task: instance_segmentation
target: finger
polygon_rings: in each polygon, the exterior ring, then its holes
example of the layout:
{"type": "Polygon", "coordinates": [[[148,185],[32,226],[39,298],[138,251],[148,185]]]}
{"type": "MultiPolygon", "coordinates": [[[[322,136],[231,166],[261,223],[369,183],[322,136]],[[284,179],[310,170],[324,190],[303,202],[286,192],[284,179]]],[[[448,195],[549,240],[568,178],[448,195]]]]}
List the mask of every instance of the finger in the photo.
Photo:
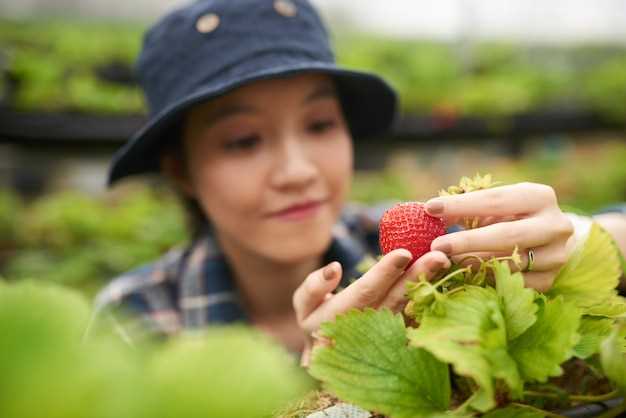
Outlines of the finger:
{"type": "MultiPolygon", "coordinates": [[[[512,255],[512,251],[510,252],[488,252],[485,251],[481,252],[473,252],[454,255],[450,257],[453,262],[460,265],[464,267],[472,266],[472,268],[476,268],[480,265],[481,261],[488,261],[492,259],[492,258],[507,257],[512,255]]],[[[526,264],[523,257],[524,257],[520,251],[520,258],[522,259],[521,266],[525,266],[526,264]]],[[[518,269],[512,261],[510,264],[511,269],[518,269]]]]}
{"type": "Polygon", "coordinates": [[[563,221],[560,216],[557,220],[546,216],[535,216],[535,217],[509,222],[502,222],[475,229],[456,232],[437,237],[431,244],[431,250],[438,250],[450,255],[456,255],[471,252],[504,252],[511,253],[515,247],[522,248],[532,248],[542,246],[560,238],[566,239],[571,233],[571,224],[563,221]]]}
{"type": "MultiPolygon", "coordinates": [[[[568,261],[568,253],[566,245],[566,241],[555,241],[547,245],[540,247],[533,248],[533,260],[532,271],[536,272],[553,271],[557,271],[568,261]]],[[[521,265],[523,270],[527,269],[529,261],[529,250],[520,251],[520,256],[522,259],[521,265]]]]}
{"type": "Polygon", "coordinates": [[[326,300],[329,294],[336,288],[340,281],[342,274],[341,264],[335,261],[311,273],[296,290],[293,295],[293,304],[296,315],[299,322],[303,321],[307,316],[326,300]]]}
{"type": "Polygon", "coordinates": [[[541,272],[533,272],[523,273],[525,285],[527,287],[533,288],[540,292],[544,292],[548,291],[551,287],[553,283],[557,273],[557,271],[543,271],[541,272]]]}
{"type": "Polygon", "coordinates": [[[306,344],[304,349],[301,355],[300,362],[300,366],[305,368],[309,368],[308,367],[310,363],[312,347],[312,344],[309,340],[306,344]]]}
{"type": "MultiPolygon", "coordinates": [[[[568,257],[565,241],[557,241],[548,245],[535,248],[531,250],[534,252],[532,271],[551,271],[560,269],[567,261],[568,257]]],[[[475,252],[456,255],[451,257],[452,261],[463,266],[470,266],[474,269],[478,267],[481,261],[487,261],[493,258],[510,257],[513,252],[475,252]]],[[[518,249],[520,261],[519,265],[508,259],[510,270],[513,272],[526,270],[529,265],[529,253],[530,249],[518,249]]]]}
{"type": "Polygon", "coordinates": [[[402,310],[407,301],[406,294],[406,285],[407,281],[416,281],[423,272],[427,280],[431,280],[438,275],[443,270],[450,268],[450,260],[442,253],[438,251],[433,251],[425,254],[416,261],[407,272],[403,275],[401,279],[397,281],[389,291],[387,295],[380,304],[379,307],[386,307],[397,313],[402,310]]]}
{"type": "Polygon", "coordinates": [[[511,215],[509,216],[494,216],[480,217],[474,216],[454,217],[446,218],[446,223],[448,226],[455,225],[459,225],[467,229],[471,229],[491,225],[500,222],[505,222],[518,220],[523,218],[518,215],[511,215]],[[468,224],[473,226],[468,228],[468,224]]]}
{"type": "Polygon", "coordinates": [[[508,222],[517,220],[521,219],[521,217],[513,215],[509,215],[511,216],[489,216],[484,218],[480,218],[479,221],[478,226],[481,227],[490,225],[501,222],[508,222]]]}
{"type": "Polygon", "coordinates": [[[307,368],[310,364],[313,349],[320,347],[332,345],[330,339],[317,335],[313,336],[309,336],[305,345],[305,347],[301,355],[300,362],[300,366],[307,368]]]}
{"type": "MultiPolygon", "coordinates": [[[[456,263],[464,267],[470,266],[475,273],[479,268],[482,262],[486,262],[494,258],[501,258],[510,257],[513,253],[501,252],[494,253],[492,252],[476,252],[472,253],[468,253],[452,256],[451,259],[456,263]]],[[[501,260],[503,261],[507,261],[509,268],[511,272],[516,272],[524,270],[528,265],[528,252],[523,250],[518,252],[519,258],[520,259],[519,264],[511,260],[501,260]]],[[[539,266],[534,266],[533,270],[539,270],[539,266]]]]}
{"type": "Polygon", "coordinates": [[[556,196],[554,190],[549,186],[533,183],[520,183],[512,185],[503,186],[456,195],[437,197],[426,202],[426,211],[433,216],[442,217],[448,221],[463,217],[472,216],[484,217],[497,216],[526,215],[536,213],[548,207],[556,206],[556,196]]]}
{"type": "Polygon", "coordinates": [[[363,308],[369,306],[377,306],[393,285],[403,274],[412,257],[411,253],[405,249],[396,249],[385,255],[369,270],[359,279],[321,305],[306,318],[306,328],[316,329],[323,322],[334,319],[336,315],[353,308],[363,308]]]}
{"type": "MultiPolygon", "coordinates": [[[[425,254],[416,261],[416,265],[420,261],[425,264],[426,269],[431,273],[434,273],[428,278],[435,278],[437,273],[441,273],[441,269],[449,268],[451,264],[449,258],[443,253],[439,251],[432,251],[425,254]]],[[[417,267],[413,266],[406,271],[403,278],[414,281],[417,280],[421,272],[418,265],[417,267]]]]}

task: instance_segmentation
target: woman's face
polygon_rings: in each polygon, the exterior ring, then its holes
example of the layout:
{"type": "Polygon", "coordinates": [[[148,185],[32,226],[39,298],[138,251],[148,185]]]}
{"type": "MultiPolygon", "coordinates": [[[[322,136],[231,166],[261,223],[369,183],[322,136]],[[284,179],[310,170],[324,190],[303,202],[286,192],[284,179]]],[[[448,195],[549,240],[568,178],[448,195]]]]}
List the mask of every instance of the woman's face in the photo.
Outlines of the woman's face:
{"type": "Polygon", "coordinates": [[[260,256],[277,262],[292,263],[320,256],[330,244],[332,226],[337,220],[348,191],[352,172],[352,142],[331,78],[320,74],[306,74],[284,78],[258,81],[190,110],[184,128],[184,140],[188,172],[187,191],[196,198],[212,223],[222,244],[250,256],[260,256]]]}

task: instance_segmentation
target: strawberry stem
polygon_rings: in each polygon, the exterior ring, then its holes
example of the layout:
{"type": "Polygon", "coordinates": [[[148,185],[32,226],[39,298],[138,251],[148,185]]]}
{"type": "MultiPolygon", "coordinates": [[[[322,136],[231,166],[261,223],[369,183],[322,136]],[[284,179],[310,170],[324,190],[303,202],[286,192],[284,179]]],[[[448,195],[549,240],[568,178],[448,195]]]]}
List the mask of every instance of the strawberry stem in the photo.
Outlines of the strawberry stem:
{"type": "Polygon", "coordinates": [[[471,271],[471,267],[466,267],[454,271],[438,281],[434,285],[435,288],[439,288],[442,285],[456,276],[460,274],[463,274],[471,271]]]}

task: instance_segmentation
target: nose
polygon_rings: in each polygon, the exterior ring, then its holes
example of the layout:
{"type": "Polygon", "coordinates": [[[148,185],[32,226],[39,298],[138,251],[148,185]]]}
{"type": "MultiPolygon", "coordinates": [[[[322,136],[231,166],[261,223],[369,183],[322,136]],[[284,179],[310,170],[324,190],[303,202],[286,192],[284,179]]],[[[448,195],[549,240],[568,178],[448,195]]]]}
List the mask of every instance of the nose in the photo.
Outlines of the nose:
{"type": "Polygon", "coordinates": [[[282,142],[276,152],[276,159],[275,168],[272,174],[272,182],[273,186],[279,188],[300,189],[305,188],[315,182],[318,175],[318,169],[310,152],[302,141],[295,139],[290,139],[282,142]]]}

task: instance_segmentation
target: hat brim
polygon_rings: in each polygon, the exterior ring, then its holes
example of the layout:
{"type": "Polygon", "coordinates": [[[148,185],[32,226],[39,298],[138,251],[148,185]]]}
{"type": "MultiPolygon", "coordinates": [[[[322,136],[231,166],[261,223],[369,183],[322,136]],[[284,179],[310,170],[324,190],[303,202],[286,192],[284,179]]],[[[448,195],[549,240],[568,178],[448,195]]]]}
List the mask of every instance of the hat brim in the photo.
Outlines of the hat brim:
{"type": "Polygon", "coordinates": [[[397,107],[397,97],[393,89],[383,80],[377,76],[369,73],[340,68],[332,64],[320,62],[318,65],[309,63],[305,66],[284,66],[254,73],[233,82],[200,90],[181,99],[150,119],[126,144],[115,153],[111,164],[107,183],[110,187],[119,180],[128,176],[159,171],[162,147],[171,137],[171,130],[189,108],[194,105],[227,93],[236,88],[257,80],[273,78],[309,72],[319,72],[331,75],[335,82],[341,104],[353,138],[358,139],[379,135],[389,130],[395,119],[397,107]]]}

